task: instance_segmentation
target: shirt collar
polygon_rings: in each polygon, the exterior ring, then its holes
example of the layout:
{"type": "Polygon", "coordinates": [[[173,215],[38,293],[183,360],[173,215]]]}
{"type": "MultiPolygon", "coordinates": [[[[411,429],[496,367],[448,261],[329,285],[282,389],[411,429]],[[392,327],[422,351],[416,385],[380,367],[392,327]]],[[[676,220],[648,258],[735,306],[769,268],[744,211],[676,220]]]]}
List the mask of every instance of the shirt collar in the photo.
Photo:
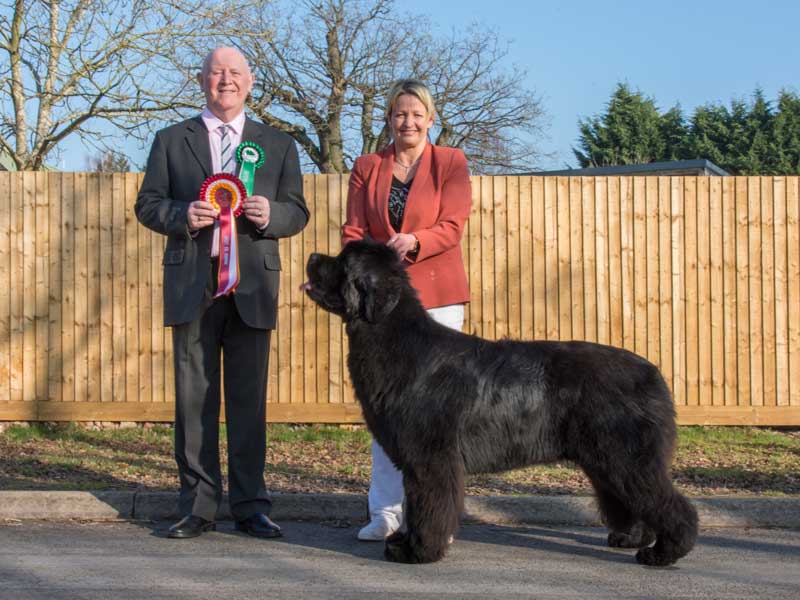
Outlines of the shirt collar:
{"type": "MultiPolygon", "coordinates": [[[[216,116],[206,107],[204,107],[201,116],[208,131],[210,132],[215,130],[225,123],[216,116]]],[[[241,135],[245,121],[245,112],[243,111],[227,124],[233,129],[233,133],[237,135],[241,135]]]]}

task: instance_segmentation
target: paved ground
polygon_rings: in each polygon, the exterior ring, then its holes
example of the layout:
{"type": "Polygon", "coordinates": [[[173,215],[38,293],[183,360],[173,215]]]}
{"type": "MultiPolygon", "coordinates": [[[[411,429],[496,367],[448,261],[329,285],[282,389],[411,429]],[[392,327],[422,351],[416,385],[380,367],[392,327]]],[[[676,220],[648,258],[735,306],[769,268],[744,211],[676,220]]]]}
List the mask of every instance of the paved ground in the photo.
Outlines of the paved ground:
{"type": "Polygon", "coordinates": [[[194,540],[168,540],[160,536],[169,523],[8,521],[0,524],[0,600],[176,598],[180,599],[323,598],[582,598],[690,598],[711,599],[744,598],[795,599],[800,597],[800,530],[730,528],[704,529],[695,551],[672,568],[656,569],[636,565],[632,552],[605,548],[605,531],[599,528],[573,527],[469,525],[462,527],[448,557],[438,564],[415,566],[390,564],[382,560],[382,545],[356,542],[354,528],[322,523],[283,522],[286,538],[262,542],[233,532],[230,521],[222,524],[221,530],[194,540]]]}

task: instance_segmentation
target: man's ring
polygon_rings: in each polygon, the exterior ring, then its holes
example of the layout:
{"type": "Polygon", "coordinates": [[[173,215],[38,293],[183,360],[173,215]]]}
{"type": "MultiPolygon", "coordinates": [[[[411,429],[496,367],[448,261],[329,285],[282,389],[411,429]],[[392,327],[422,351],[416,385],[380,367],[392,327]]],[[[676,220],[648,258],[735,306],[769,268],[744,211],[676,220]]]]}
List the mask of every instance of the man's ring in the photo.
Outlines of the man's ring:
{"type": "Polygon", "coordinates": [[[259,209],[257,213],[257,216],[261,217],[262,215],[262,211],[259,209]]]}

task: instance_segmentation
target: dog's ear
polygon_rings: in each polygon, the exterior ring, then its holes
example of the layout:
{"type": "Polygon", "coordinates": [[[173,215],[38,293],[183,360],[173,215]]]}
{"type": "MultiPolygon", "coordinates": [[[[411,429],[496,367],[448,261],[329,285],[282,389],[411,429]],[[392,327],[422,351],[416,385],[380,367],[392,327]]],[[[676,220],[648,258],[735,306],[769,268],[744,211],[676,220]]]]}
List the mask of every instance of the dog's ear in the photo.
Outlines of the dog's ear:
{"type": "Polygon", "coordinates": [[[381,282],[379,277],[371,273],[363,273],[358,277],[349,277],[345,285],[344,296],[349,319],[361,315],[367,322],[377,323],[393,311],[400,299],[400,290],[395,286],[385,281],[381,282]]]}

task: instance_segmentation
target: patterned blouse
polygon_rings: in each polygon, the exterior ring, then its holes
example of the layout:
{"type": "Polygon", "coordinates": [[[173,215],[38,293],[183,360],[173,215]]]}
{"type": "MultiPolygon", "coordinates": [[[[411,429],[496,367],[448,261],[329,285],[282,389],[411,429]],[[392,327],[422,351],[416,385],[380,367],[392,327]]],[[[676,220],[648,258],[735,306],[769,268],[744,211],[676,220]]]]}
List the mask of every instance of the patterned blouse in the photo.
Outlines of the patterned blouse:
{"type": "Polygon", "coordinates": [[[394,230],[399,232],[402,226],[404,211],[408,194],[414,178],[405,183],[393,176],[388,203],[388,210],[390,223],[394,230]]]}

